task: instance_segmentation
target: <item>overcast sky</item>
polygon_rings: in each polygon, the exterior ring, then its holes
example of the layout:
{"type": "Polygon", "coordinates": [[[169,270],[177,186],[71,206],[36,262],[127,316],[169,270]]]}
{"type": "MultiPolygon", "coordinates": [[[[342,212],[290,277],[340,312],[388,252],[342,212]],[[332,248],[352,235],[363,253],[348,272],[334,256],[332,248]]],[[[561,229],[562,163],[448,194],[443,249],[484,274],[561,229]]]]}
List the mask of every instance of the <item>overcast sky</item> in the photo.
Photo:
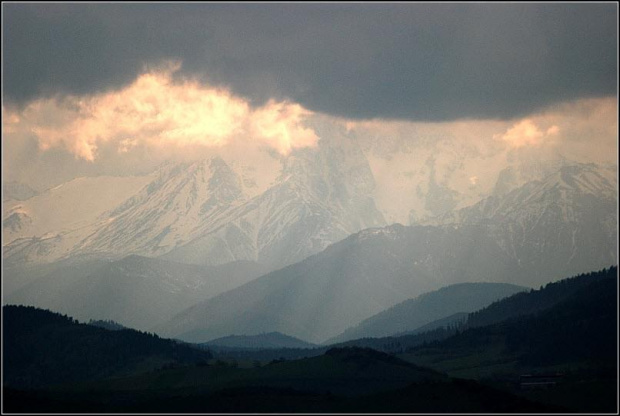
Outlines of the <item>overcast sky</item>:
{"type": "MultiPolygon", "coordinates": [[[[617,120],[608,114],[617,110],[617,3],[480,4],[358,4],[35,4],[3,3],[3,145],[11,159],[2,176],[19,179],[18,170],[35,169],[36,175],[68,169],[65,176],[105,171],[106,152],[136,167],[135,149],[179,144],[221,146],[233,137],[247,134],[285,156],[297,148],[315,145],[320,138],[302,122],[316,113],[349,122],[422,123],[505,123],[498,135],[523,130],[527,137],[527,124],[543,114],[574,113],[576,108],[588,108],[591,114],[607,114],[608,119],[589,119],[585,113],[580,132],[604,129],[610,137],[592,134],[582,139],[599,146],[617,145],[617,120]],[[612,123],[612,127],[597,125],[586,123],[612,123]]],[[[544,122],[529,129],[538,129],[540,134],[575,138],[575,133],[544,122]]]]}

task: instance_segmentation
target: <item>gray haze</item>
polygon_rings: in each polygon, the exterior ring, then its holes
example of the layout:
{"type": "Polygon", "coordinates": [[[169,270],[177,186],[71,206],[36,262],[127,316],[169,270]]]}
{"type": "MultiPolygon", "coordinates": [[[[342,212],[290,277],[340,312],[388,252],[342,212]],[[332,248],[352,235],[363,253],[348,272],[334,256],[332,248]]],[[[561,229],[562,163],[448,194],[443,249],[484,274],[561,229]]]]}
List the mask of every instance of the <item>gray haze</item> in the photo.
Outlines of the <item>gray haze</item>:
{"type": "Polygon", "coordinates": [[[41,276],[7,294],[5,298],[7,303],[32,305],[68,314],[80,320],[99,319],[111,319],[131,328],[146,330],[159,323],[163,323],[192,304],[232,289],[254,279],[267,271],[265,267],[253,262],[234,262],[218,267],[201,267],[136,256],[129,256],[121,260],[112,262],[101,259],[88,259],[60,262],[44,267],[15,267],[6,269],[3,277],[5,289],[15,288],[20,282],[26,282],[39,272],[41,276]]]}
{"type": "Polygon", "coordinates": [[[287,98],[315,111],[352,118],[391,118],[415,120],[449,120],[461,118],[512,118],[529,114],[548,105],[578,98],[616,95],[617,29],[617,4],[233,4],[4,4],[3,12],[4,105],[22,105],[36,97],[69,94],[89,94],[125,86],[147,67],[156,66],[166,59],[182,60],[182,76],[191,76],[213,84],[225,86],[259,104],[270,98],[287,98]]]}

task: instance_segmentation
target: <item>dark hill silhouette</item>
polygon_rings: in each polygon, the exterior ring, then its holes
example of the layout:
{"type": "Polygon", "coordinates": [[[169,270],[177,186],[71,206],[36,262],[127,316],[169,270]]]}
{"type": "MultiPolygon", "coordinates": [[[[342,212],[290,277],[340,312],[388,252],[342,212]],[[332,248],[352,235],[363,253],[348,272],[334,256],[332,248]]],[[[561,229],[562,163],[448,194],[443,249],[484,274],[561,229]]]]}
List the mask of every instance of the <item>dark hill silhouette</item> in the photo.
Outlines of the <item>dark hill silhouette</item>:
{"type": "Polygon", "coordinates": [[[76,382],[130,373],[138,368],[146,369],[164,365],[205,361],[212,357],[210,352],[194,348],[189,345],[175,341],[161,338],[156,335],[127,329],[113,331],[81,323],[67,316],[32,307],[8,305],[3,307],[3,346],[4,360],[3,364],[4,386],[32,388],[61,383],[76,382]]]}
{"type": "Polygon", "coordinates": [[[51,409],[55,411],[91,412],[224,413],[265,413],[302,412],[306,413],[373,412],[451,412],[464,411],[479,412],[560,411],[564,409],[541,405],[516,396],[472,381],[454,380],[432,370],[422,368],[387,354],[364,348],[331,348],[322,356],[292,361],[282,361],[256,368],[243,369],[224,365],[217,366],[193,366],[162,370],[123,379],[109,379],[102,382],[78,386],[74,390],[67,392],[5,390],[6,408],[11,411],[30,412],[51,409]]]}
{"type": "Polygon", "coordinates": [[[424,362],[435,362],[448,361],[455,357],[476,357],[480,350],[498,348],[495,361],[510,358],[516,368],[538,368],[576,363],[599,368],[615,368],[617,364],[617,291],[618,287],[617,266],[602,271],[579,276],[551,284],[541,290],[526,294],[516,295],[480,312],[478,317],[485,317],[494,309],[499,311],[510,310],[513,317],[493,324],[482,326],[472,326],[459,333],[444,340],[433,342],[426,346],[412,348],[413,356],[424,357],[424,362]],[[552,307],[542,308],[550,303],[556,303],[552,307]],[[506,309],[517,305],[523,308],[506,309]],[[516,316],[516,310],[523,313],[516,316]]]}
{"type": "Polygon", "coordinates": [[[595,272],[585,273],[541,286],[539,290],[532,290],[515,294],[511,296],[493,303],[487,307],[470,314],[467,321],[467,327],[474,327],[483,326],[503,321],[507,319],[521,316],[530,315],[549,308],[571,297],[595,281],[617,277],[618,271],[617,266],[595,272]]]}

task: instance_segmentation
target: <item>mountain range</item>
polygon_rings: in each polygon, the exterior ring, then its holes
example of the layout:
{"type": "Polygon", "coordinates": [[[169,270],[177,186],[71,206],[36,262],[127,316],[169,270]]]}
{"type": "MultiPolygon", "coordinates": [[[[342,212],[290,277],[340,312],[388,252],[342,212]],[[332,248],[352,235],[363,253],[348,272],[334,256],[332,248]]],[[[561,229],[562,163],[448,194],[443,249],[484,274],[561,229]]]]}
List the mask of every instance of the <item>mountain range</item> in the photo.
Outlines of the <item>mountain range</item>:
{"type": "Polygon", "coordinates": [[[300,150],[287,157],[272,156],[274,169],[262,173],[251,163],[218,156],[198,161],[166,164],[145,176],[79,178],[27,198],[3,202],[3,277],[4,301],[46,307],[84,319],[113,320],[127,326],[199,342],[227,336],[280,332],[314,344],[324,342],[397,304],[452,284],[479,282],[513,284],[532,287],[563,276],[585,272],[617,263],[617,168],[573,162],[560,157],[545,160],[512,155],[446,140],[434,142],[435,154],[425,140],[367,142],[349,132],[322,132],[318,147],[300,150]],[[476,170],[487,162],[489,174],[476,170]],[[387,224],[395,219],[412,225],[387,224]],[[462,178],[470,170],[480,175],[462,178]]]}
{"type": "MultiPolygon", "coordinates": [[[[6,301],[47,307],[85,319],[112,319],[124,325],[200,342],[233,334],[254,335],[263,332],[281,332],[311,342],[321,343],[398,303],[451,284],[470,282],[497,282],[535,286],[554,278],[589,271],[616,263],[617,183],[612,171],[595,165],[565,163],[559,170],[541,180],[531,181],[511,191],[489,196],[478,203],[415,225],[366,228],[368,224],[382,224],[381,216],[368,196],[373,188],[372,173],[362,165],[340,165],[337,151],[325,152],[319,177],[304,175],[313,163],[301,157],[291,162],[288,177],[246,202],[240,202],[242,187],[222,159],[212,159],[198,164],[165,166],[166,173],[114,210],[89,214],[98,218],[107,215],[126,222],[123,229],[109,221],[79,245],[98,248],[99,255],[88,252],[49,264],[15,262],[32,249],[39,257],[47,253],[42,244],[50,244],[50,253],[59,249],[65,236],[51,237],[32,244],[25,238],[14,239],[4,247],[6,301]],[[143,240],[148,248],[160,247],[194,222],[201,209],[211,210],[205,218],[216,222],[219,214],[224,227],[172,250],[157,259],[136,256],[118,259],[105,246],[129,248],[143,240]],[[222,269],[171,261],[183,252],[218,257],[222,269]],[[214,254],[230,247],[235,235],[248,255],[214,254]],[[356,182],[338,184],[338,173],[348,169],[356,182]],[[316,251],[320,252],[269,274],[276,264],[292,262],[316,251]],[[169,232],[154,246],[152,236],[170,224],[169,232]],[[261,258],[264,262],[232,262],[235,257],[261,258]],[[254,226],[244,227],[240,217],[260,226],[260,234],[254,226]],[[224,236],[224,240],[201,246],[216,235],[224,236]],[[194,188],[196,180],[207,187],[201,192],[194,188]],[[232,194],[230,183],[236,183],[238,192],[232,194]],[[359,215],[346,216],[355,206],[359,215]],[[323,176],[332,169],[336,179],[323,176]],[[222,201],[228,201],[232,208],[222,208],[222,201]],[[103,238],[113,232],[118,238],[103,238]],[[316,190],[324,193],[309,198],[316,190]],[[365,229],[347,237],[351,231],[365,229]],[[106,299],[105,304],[91,300],[106,299]],[[264,243],[257,253],[258,242],[264,243]],[[170,223],[163,227],[165,217],[170,223]]],[[[19,203],[23,208],[43,197],[52,202],[77,192],[69,187],[61,187],[19,203]]],[[[82,222],[87,216],[74,216],[82,222]]]]}
{"type": "MultiPolygon", "coordinates": [[[[335,336],[375,314],[403,301],[451,284],[470,282],[498,282],[536,286],[549,280],[602,268],[616,263],[617,244],[614,231],[617,226],[614,185],[606,176],[591,173],[596,168],[588,164],[566,167],[541,181],[530,182],[502,196],[493,197],[493,201],[508,199],[514,209],[501,220],[482,216],[480,220],[409,226],[395,225],[364,230],[330,246],[324,251],[301,262],[263,276],[243,286],[195,305],[175,317],[167,324],[155,329],[166,335],[200,342],[234,333],[250,335],[261,332],[279,331],[311,342],[319,343],[335,336]],[[582,186],[582,178],[587,178],[591,186],[582,186]]],[[[485,212],[483,208],[490,203],[484,200],[460,215],[473,211],[485,212]]]]}
{"type": "Polygon", "coordinates": [[[259,173],[234,161],[226,161],[218,156],[191,163],[167,163],[151,175],[129,178],[104,177],[96,178],[81,178],[47,191],[29,200],[7,202],[3,213],[4,260],[10,264],[51,262],[79,255],[93,255],[115,259],[131,254],[202,265],[216,265],[241,260],[256,261],[274,269],[297,262],[362,229],[387,224],[371,198],[376,183],[361,149],[350,140],[341,140],[335,144],[327,140],[319,149],[302,151],[283,160],[280,172],[271,184],[258,180],[259,173]]]}
{"type": "MultiPolygon", "coordinates": [[[[483,147],[455,139],[395,138],[369,139],[358,134],[318,123],[314,128],[321,137],[318,147],[299,150],[286,157],[270,153],[244,158],[239,155],[215,154],[208,158],[185,162],[167,162],[151,173],[140,176],[105,176],[77,178],[42,192],[30,193],[27,185],[13,182],[3,184],[6,194],[3,203],[3,258],[6,265],[45,264],[78,256],[93,256],[117,260],[130,254],[201,265],[217,265],[239,260],[257,261],[274,270],[298,262],[363,229],[398,223],[405,225],[428,224],[440,217],[444,222],[458,211],[491,196],[499,197],[529,182],[541,180],[564,166],[584,167],[557,155],[541,155],[524,152],[507,152],[496,146],[483,147]]],[[[617,184],[614,168],[598,166],[592,168],[617,184]]]]}

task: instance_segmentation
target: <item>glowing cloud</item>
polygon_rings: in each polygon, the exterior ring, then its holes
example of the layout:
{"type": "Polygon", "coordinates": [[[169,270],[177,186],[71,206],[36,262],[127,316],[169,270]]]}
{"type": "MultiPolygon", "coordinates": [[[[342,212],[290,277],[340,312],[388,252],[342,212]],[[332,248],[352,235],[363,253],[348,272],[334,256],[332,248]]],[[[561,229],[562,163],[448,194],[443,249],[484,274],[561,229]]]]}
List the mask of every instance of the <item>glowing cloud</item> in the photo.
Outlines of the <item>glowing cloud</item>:
{"type": "Polygon", "coordinates": [[[313,113],[296,104],[279,103],[271,100],[263,107],[257,110],[253,113],[251,118],[252,128],[254,135],[266,143],[275,148],[282,154],[288,154],[292,149],[304,147],[311,147],[316,145],[318,138],[312,129],[303,127],[302,121],[313,113]]]}
{"type": "Polygon", "coordinates": [[[508,143],[511,147],[518,148],[526,146],[538,146],[542,144],[544,140],[559,133],[559,127],[556,125],[549,127],[546,131],[542,130],[530,119],[525,119],[515,124],[503,134],[494,135],[494,138],[502,140],[508,143]]]}
{"type": "Polygon", "coordinates": [[[173,82],[172,75],[181,66],[174,64],[162,69],[142,74],[129,86],[121,90],[88,97],[68,97],[62,100],[54,99],[39,100],[32,103],[19,114],[8,114],[8,123],[3,124],[5,132],[30,131],[36,135],[41,149],[63,146],[77,157],[91,161],[96,159],[99,144],[106,142],[114,143],[119,153],[125,153],[140,145],[163,146],[183,146],[197,145],[211,147],[220,147],[237,138],[258,141],[274,148],[282,154],[287,155],[292,149],[317,145],[318,138],[312,129],[306,127],[302,124],[312,113],[297,104],[271,101],[261,108],[252,109],[246,100],[232,95],[229,91],[202,85],[195,81],[173,82]]]}

